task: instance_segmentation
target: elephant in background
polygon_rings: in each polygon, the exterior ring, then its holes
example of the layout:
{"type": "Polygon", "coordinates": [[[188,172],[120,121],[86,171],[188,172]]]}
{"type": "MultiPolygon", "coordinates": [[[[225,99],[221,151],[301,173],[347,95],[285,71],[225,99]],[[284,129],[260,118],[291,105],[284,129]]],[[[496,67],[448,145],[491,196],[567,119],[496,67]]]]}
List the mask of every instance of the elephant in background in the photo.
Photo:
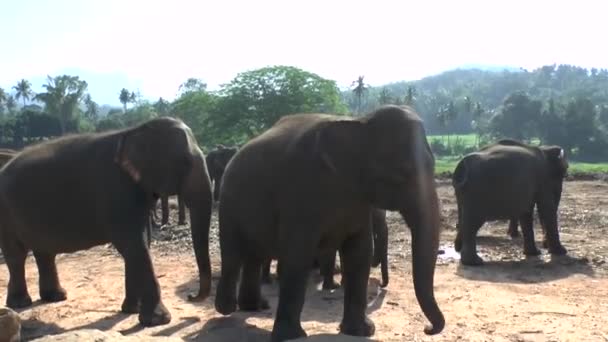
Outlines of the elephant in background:
{"type": "Polygon", "coordinates": [[[543,243],[551,254],[562,255],[568,253],[559,240],[557,213],[562,191],[563,180],[567,172],[568,164],[562,148],[558,146],[534,146],[508,139],[504,139],[465,156],[456,166],[452,180],[457,200],[458,214],[457,235],[455,241],[455,249],[461,253],[461,263],[465,265],[481,265],[484,261],[476,254],[476,233],[487,220],[511,219],[510,226],[517,221],[521,223],[524,240],[524,255],[540,255],[534,241],[533,224],[533,211],[536,204],[545,234],[543,243]]]}
{"type": "Polygon", "coordinates": [[[279,301],[271,336],[273,342],[307,336],[299,321],[305,298],[306,286],[313,259],[321,253],[331,253],[338,249],[341,253],[344,294],[344,312],[339,331],[347,335],[370,336],[376,331],[373,322],[366,316],[368,279],[371,265],[373,244],[371,217],[373,208],[399,211],[411,230],[411,241],[414,291],[421,309],[432,325],[424,328],[425,334],[437,334],[443,330],[446,321],[434,298],[434,274],[439,243],[440,217],[434,174],[434,157],[430,149],[422,120],[411,107],[387,105],[359,118],[325,114],[296,114],[284,116],[269,129],[248,142],[234,156],[224,172],[219,207],[219,227],[221,258],[221,276],[216,290],[215,307],[220,314],[227,315],[238,309],[256,311],[269,305],[261,294],[261,270],[263,262],[275,257],[281,265],[279,301]],[[240,274],[241,279],[237,295],[237,282],[240,274]]]}
{"type": "MultiPolygon", "coordinates": [[[[381,266],[381,272],[382,278],[381,287],[385,287],[389,284],[388,265],[388,229],[386,221],[386,210],[374,209],[372,213],[373,253],[371,266],[376,267],[381,266]]],[[[336,267],[336,250],[326,255],[320,255],[313,261],[313,267],[320,267],[321,274],[323,278],[322,289],[335,289],[341,286],[334,279],[334,274],[341,272],[341,268],[336,267]]],[[[269,260],[263,265],[262,274],[262,283],[271,283],[270,272],[271,260],[269,260]]],[[[281,266],[277,263],[277,277],[281,266]]]]}
{"type": "Polygon", "coordinates": [[[24,266],[28,251],[32,251],[38,267],[40,297],[43,301],[56,302],[65,300],[67,296],[59,281],[55,260],[57,254],[70,253],[111,242],[125,261],[125,296],[121,309],[124,313],[139,313],[139,322],[144,326],[162,325],[171,321],[171,314],[164,306],[148,249],[149,242],[145,233],[151,208],[159,196],[181,193],[190,211],[192,238],[200,279],[200,288],[197,297],[188,296],[190,300],[202,300],[210,294],[211,278],[208,239],[212,206],[211,187],[204,157],[190,128],[178,119],[164,117],[151,120],[130,128],[107,132],[66,136],[28,147],[21,151],[0,170],[0,244],[9,272],[8,293],[6,303],[10,308],[20,308],[32,305],[25,278],[24,266]]]}
{"type": "Polygon", "coordinates": [[[213,193],[214,201],[219,201],[220,197],[220,188],[224,171],[229,162],[238,150],[238,147],[227,147],[223,145],[217,145],[215,149],[209,152],[206,157],[206,161],[211,181],[214,183],[214,188],[213,193]]]}

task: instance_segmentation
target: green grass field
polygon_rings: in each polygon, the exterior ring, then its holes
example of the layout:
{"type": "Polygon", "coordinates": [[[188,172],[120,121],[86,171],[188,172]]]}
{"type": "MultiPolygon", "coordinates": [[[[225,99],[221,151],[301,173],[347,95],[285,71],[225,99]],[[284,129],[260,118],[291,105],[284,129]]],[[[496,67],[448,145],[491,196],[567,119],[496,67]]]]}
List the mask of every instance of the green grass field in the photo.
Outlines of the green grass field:
{"type": "MultiPolygon", "coordinates": [[[[608,173],[608,163],[588,163],[569,161],[569,173],[608,173]]],[[[436,156],[436,164],[435,168],[437,174],[448,172],[453,172],[456,165],[461,158],[461,156],[442,156],[440,157],[436,156]]],[[[453,143],[456,139],[463,141],[465,146],[474,146],[476,142],[476,138],[475,134],[467,134],[463,135],[450,135],[450,142],[453,143]]],[[[444,144],[447,143],[447,136],[435,135],[428,135],[427,137],[430,144],[435,140],[441,140],[444,144]]]]}
{"type": "MultiPolygon", "coordinates": [[[[608,173],[608,163],[587,163],[569,161],[569,174],[578,173],[608,173]]],[[[447,172],[452,172],[456,166],[461,157],[437,157],[436,159],[435,170],[436,174],[447,172]]]]}

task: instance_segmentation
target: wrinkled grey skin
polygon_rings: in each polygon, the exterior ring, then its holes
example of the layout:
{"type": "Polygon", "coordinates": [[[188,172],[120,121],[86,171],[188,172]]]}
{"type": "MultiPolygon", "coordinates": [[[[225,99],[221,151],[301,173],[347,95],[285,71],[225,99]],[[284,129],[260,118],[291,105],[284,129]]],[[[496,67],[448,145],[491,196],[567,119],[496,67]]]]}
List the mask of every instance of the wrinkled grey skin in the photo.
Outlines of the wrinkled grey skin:
{"type": "Polygon", "coordinates": [[[456,167],[452,181],[458,203],[458,213],[457,236],[455,240],[455,249],[461,253],[461,263],[465,265],[481,265],[484,261],[477,255],[475,239],[477,232],[486,221],[503,219],[518,220],[521,224],[524,237],[524,254],[530,256],[541,254],[534,242],[533,227],[533,211],[536,204],[539,213],[539,217],[545,232],[545,245],[551,254],[562,255],[568,253],[559,240],[557,213],[562,190],[562,184],[568,168],[568,164],[561,148],[557,146],[533,146],[509,139],[504,139],[465,156],[456,167]]]}
{"type": "Polygon", "coordinates": [[[300,324],[300,314],[304,303],[307,281],[315,255],[340,249],[344,292],[344,311],[340,329],[346,335],[371,336],[376,329],[367,316],[367,287],[372,256],[371,212],[375,208],[399,211],[411,229],[413,278],[415,293],[422,310],[433,326],[424,328],[426,334],[435,334],[442,331],[445,321],[434,297],[434,273],[439,242],[439,209],[434,177],[434,157],[427,142],[423,123],[411,107],[384,106],[369,114],[355,119],[337,115],[317,114],[300,114],[284,116],[271,128],[245,144],[235,155],[226,168],[220,191],[219,224],[221,259],[221,277],[217,286],[215,306],[219,313],[226,315],[235,311],[238,305],[241,310],[258,310],[268,305],[261,295],[261,265],[268,259],[276,257],[281,265],[279,301],[271,337],[272,342],[307,336],[300,324]],[[237,301],[237,282],[242,268],[242,274],[237,301]]]}
{"type": "Polygon", "coordinates": [[[32,250],[38,267],[40,296],[43,301],[56,302],[66,300],[66,292],[60,285],[55,262],[56,254],[70,253],[106,243],[112,243],[125,260],[125,286],[126,294],[121,310],[126,313],[139,313],[139,322],[145,326],[163,325],[171,321],[171,315],[162,302],[159,287],[148,250],[149,238],[146,234],[151,207],[160,195],[183,194],[184,200],[190,211],[192,238],[200,279],[200,292],[190,300],[201,300],[208,296],[211,283],[208,238],[212,204],[210,183],[204,157],[189,127],[179,120],[165,117],[151,120],[135,127],[111,132],[67,136],[26,148],[7,163],[0,172],[0,244],[9,272],[8,293],[6,303],[10,308],[20,308],[32,305],[25,278],[24,266],[28,251],[32,250]]]}
{"type": "MultiPolygon", "coordinates": [[[[385,287],[389,284],[388,265],[388,228],[386,222],[386,211],[379,209],[373,209],[372,214],[373,250],[372,267],[376,267],[381,266],[382,281],[380,286],[385,287]]],[[[336,267],[336,250],[326,255],[318,255],[312,267],[320,267],[321,274],[323,278],[322,289],[335,289],[341,286],[334,279],[334,274],[341,272],[341,267],[336,267]]],[[[262,271],[262,282],[269,284],[272,282],[270,274],[271,259],[264,263],[262,271]]],[[[277,276],[280,271],[280,267],[277,263],[277,276]]]]}

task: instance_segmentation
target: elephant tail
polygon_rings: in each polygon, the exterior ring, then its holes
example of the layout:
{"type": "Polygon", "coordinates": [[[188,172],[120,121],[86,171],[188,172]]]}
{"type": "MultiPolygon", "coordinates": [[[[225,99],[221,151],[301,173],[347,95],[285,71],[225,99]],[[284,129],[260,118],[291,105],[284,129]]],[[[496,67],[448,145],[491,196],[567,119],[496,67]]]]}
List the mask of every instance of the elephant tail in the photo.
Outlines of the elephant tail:
{"type": "Polygon", "coordinates": [[[471,154],[464,157],[457,165],[454,171],[452,178],[452,185],[456,190],[460,189],[464,187],[471,176],[472,167],[474,157],[475,156],[471,154]]]}

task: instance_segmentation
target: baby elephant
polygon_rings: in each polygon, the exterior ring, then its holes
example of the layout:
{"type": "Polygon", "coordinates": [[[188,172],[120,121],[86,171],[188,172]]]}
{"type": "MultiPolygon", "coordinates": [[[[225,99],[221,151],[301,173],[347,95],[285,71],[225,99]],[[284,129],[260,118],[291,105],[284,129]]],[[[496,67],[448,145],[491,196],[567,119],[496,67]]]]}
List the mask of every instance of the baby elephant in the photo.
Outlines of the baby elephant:
{"type": "Polygon", "coordinates": [[[533,231],[533,209],[537,206],[540,220],[545,232],[545,245],[551,254],[562,255],[567,252],[559,240],[557,213],[562,191],[562,184],[568,168],[568,164],[564,155],[563,149],[558,146],[532,146],[513,140],[505,139],[467,155],[459,162],[455,170],[452,181],[456,196],[458,209],[457,235],[455,241],[455,249],[461,253],[461,263],[465,265],[481,265],[484,261],[477,255],[475,238],[479,229],[486,221],[504,219],[519,220],[524,238],[524,255],[539,255],[541,251],[535,246],[533,231]]]}

